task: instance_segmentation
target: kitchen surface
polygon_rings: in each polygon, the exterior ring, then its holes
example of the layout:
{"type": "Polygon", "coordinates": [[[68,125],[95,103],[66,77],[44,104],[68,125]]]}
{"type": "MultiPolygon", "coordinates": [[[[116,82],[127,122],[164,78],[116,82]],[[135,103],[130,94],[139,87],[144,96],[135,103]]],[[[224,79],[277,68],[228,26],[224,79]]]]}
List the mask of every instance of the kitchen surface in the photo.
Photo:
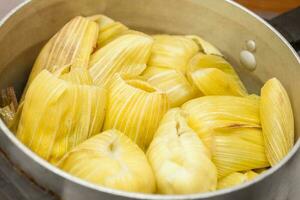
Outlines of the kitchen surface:
{"type": "MultiPolygon", "coordinates": [[[[40,187],[35,183],[21,171],[17,169],[13,166],[5,155],[0,151],[0,200],[39,200],[43,199],[48,200],[55,200],[59,198],[45,188],[40,187]]],[[[250,9],[265,19],[269,20],[283,13],[300,6],[300,0],[235,0],[246,7],[250,9]]],[[[18,0],[0,0],[0,18],[2,18],[12,9],[24,1],[18,0]]],[[[287,199],[277,199],[280,200],[296,200],[300,199],[299,194],[293,194],[287,199]]],[[[300,185],[300,179],[299,181],[299,187],[300,185]]],[[[300,20],[298,18],[298,23],[300,20]]]]}

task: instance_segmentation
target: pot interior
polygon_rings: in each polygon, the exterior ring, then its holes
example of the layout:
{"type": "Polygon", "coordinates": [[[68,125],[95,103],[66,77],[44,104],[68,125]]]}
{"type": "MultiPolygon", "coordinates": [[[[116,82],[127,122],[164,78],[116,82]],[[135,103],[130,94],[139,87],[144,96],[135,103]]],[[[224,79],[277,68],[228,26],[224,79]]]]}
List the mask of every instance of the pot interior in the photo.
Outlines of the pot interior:
{"type": "MultiPolygon", "coordinates": [[[[20,10],[9,18],[0,28],[0,89],[10,86],[15,87],[18,97],[21,95],[34,61],[45,42],[69,20],[73,17],[79,15],[87,16],[100,13],[122,22],[131,28],[149,33],[192,34],[200,35],[221,50],[227,60],[232,63],[250,92],[258,94],[263,82],[272,77],[276,77],[283,83],[289,94],[294,110],[296,130],[300,123],[300,106],[300,95],[299,91],[300,81],[300,71],[299,62],[287,45],[268,27],[263,23],[236,6],[224,1],[213,0],[209,1],[189,0],[150,0],[79,0],[75,1],[61,0],[54,0],[50,1],[33,1],[27,4],[20,10]],[[250,71],[241,65],[239,58],[240,52],[246,48],[245,44],[247,40],[254,40],[257,48],[254,54],[258,65],[254,71],[250,71]]],[[[296,139],[300,133],[296,131],[296,139]]]]}

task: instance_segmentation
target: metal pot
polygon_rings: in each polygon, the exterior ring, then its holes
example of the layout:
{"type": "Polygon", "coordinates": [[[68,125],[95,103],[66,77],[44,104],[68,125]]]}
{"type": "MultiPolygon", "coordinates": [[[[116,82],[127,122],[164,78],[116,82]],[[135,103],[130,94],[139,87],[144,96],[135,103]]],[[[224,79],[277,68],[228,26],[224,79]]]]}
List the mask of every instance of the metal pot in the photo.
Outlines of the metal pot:
{"type": "Polygon", "coordinates": [[[136,0],[53,0],[49,1],[34,0],[25,2],[10,13],[0,24],[0,87],[14,86],[20,95],[35,58],[44,43],[70,19],[77,15],[90,15],[98,13],[103,13],[126,24],[130,27],[150,33],[198,34],[214,44],[220,49],[228,60],[234,65],[250,92],[259,93],[259,89],[266,80],[276,76],[283,84],[287,90],[291,99],[294,111],[296,128],[296,143],[293,149],[279,164],[260,176],[255,180],[236,187],[210,193],[172,196],[150,195],[123,192],[94,185],[63,172],[42,159],[16,139],[13,133],[0,120],[0,146],[17,168],[21,169],[37,183],[42,186],[49,189],[65,200],[94,199],[116,200],[135,199],[175,199],[236,200],[240,199],[249,200],[271,200],[298,199],[300,186],[300,153],[299,149],[300,143],[299,137],[300,115],[300,96],[299,90],[300,84],[300,59],[288,43],[281,35],[265,22],[254,14],[242,7],[230,1],[220,0],[136,0]],[[257,64],[255,70],[251,71],[240,64],[240,52],[245,49],[245,43],[248,39],[256,42],[256,50],[254,54],[257,64]]]}

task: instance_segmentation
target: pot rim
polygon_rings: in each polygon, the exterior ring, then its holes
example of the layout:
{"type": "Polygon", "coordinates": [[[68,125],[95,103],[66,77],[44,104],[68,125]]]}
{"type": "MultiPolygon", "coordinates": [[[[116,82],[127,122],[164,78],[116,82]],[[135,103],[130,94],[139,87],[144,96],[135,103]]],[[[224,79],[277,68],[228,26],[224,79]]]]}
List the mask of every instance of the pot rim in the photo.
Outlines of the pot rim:
{"type": "MultiPolygon", "coordinates": [[[[62,178],[79,185],[96,191],[108,193],[118,196],[123,196],[129,198],[139,199],[164,200],[177,200],[198,199],[202,199],[219,196],[231,193],[245,188],[253,185],[271,175],[277,171],[291,159],[300,147],[300,138],[297,139],[297,141],[289,153],[275,166],[269,169],[264,173],[260,175],[255,179],[239,185],[230,188],[209,192],[196,194],[178,195],[170,195],[148,194],[128,192],[109,188],[97,185],[76,177],[68,173],[61,170],[40,157],[32,151],[20,141],[16,137],[8,128],[0,118],[0,128],[2,131],[11,141],[17,148],[23,152],[35,162],[46,169],[52,172],[56,175],[62,177],[62,178]]],[[[241,5],[233,1],[229,0],[225,0],[225,2],[240,9],[255,18],[262,23],[274,33],[285,45],[293,54],[296,58],[300,65],[300,58],[296,52],[285,38],[273,27],[260,17],[253,12],[241,5]]],[[[26,0],[14,8],[0,20],[0,27],[12,16],[19,11],[26,5],[34,0],[26,0]]]]}

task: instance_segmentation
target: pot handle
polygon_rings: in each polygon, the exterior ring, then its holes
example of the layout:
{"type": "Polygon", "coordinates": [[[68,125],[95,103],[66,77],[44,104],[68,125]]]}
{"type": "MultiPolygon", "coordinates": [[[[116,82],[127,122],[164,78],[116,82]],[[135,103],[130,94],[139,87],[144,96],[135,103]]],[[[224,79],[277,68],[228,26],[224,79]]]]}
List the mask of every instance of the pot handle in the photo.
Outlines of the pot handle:
{"type": "Polygon", "coordinates": [[[300,56],[300,7],[294,9],[276,17],[268,21],[271,25],[279,31],[290,43],[298,53],[300,56]]]}

